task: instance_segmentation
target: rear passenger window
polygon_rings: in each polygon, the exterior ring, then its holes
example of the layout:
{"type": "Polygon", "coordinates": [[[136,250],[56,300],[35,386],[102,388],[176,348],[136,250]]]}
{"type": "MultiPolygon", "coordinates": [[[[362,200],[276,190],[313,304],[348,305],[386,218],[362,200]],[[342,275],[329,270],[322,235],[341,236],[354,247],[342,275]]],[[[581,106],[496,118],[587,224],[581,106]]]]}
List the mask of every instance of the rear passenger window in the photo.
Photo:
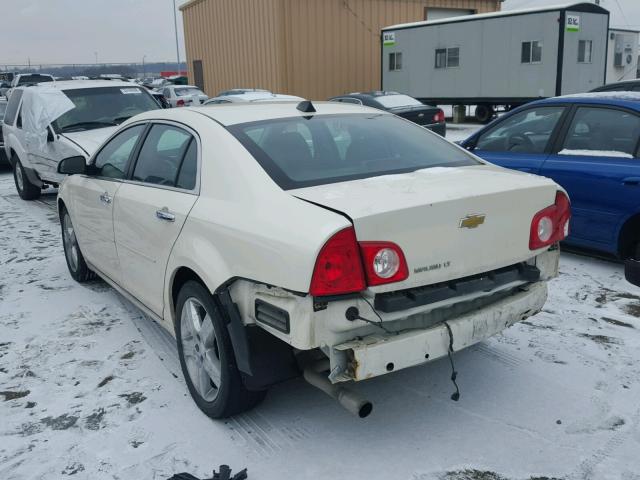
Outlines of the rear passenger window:
{"type": "MultiPolygon", "coordinates": [[[[194,168],[191,166],[185,167],[184,178],[180,178],[181,168],[184,160],[192,161],[187,158],[190,147],[194,143],[192,135],[182,129],[168,125],[155,124],[151,129],[140,151],[133,175],[133,180],[153,184],[174,187],[180,182],[190,185],[188,168],[194,168]]],[[[191,153],[190,158],[195,154],[191,153]]]]}
{"type": "Polygon", "coordinates": [[[633,158],[640,135],[640,117],[632,113],[626,111],[607,108],[585,107],[579,107],[575,114],[559,154],[564,155],[588,155],[633,158]]]}

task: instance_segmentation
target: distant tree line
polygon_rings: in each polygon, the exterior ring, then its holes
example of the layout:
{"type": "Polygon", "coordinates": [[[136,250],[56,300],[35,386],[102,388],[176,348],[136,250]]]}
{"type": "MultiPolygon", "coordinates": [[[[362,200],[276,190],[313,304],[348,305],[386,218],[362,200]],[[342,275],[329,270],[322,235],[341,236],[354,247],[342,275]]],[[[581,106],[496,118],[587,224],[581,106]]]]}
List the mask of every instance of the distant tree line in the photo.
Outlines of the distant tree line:
{"type": "MultiPolygon", "coordinates": [[[[157,75],[162,71],[173,71],[177,70],[177,64],[166,62],[120,64],[118,63],[102,64],[66,64],[62,65],[58,64],[26,65],[4,65],[0,63],[0,72],[31,73],[31,72],[42,73],[47,73],[57,77],[64,77],[81,76],[94,77],[104,74],[117,74],[128,77],[151,76],[157,75]]],[[[186,70],[186,66],[183,62],[181,70],[186,70]]]]}

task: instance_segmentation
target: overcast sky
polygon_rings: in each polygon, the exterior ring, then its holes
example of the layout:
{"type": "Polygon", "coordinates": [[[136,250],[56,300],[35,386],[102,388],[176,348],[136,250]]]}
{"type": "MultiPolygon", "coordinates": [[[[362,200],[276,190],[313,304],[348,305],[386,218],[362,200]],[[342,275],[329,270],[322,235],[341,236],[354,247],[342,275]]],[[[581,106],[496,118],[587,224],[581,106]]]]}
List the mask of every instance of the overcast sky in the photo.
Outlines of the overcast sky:
{"type": "MultiPolygon", "coordinates": [[[[0,65],[15,63],[24,64],[29,57],[32,65],[42,63],[95,63],[95,51],[99,62],[141,62],[145,54],[147,62],[158,61],[176,61],[176,52],[173,13],[173,0],[0,0],[0,65]]],[[[181,61],[185,58],[181,14],[178,10],[178,24],[181,61]]],[[[176,0],[177,7],[187,0],[176,0]]]]}
{"type": "MultiPolygon", "coordinates": [[[[25,64],[29,58],[32,65],[43,63],[95,63],[97,54],[98,62],[141,62],[144,55],[147,61],[176,61],[176,54],[173,17],[173,0],[0,0],[1,5],[0,40],[0,65],[11,64],[25,64]]],[[[611,25],[640,30],[640,0],[602,0],[601,5],[611,11],[611,25]]],[[[506,10],[557,4],[564,0],[506,0],[502,7],[506,10]]],[[[178,11],[178,23],[181,60],[185,58],[183,42],[182,19],[178,11]]],[[[187,0],[177,0],[176,4],[180,5],[187,0]]]]}

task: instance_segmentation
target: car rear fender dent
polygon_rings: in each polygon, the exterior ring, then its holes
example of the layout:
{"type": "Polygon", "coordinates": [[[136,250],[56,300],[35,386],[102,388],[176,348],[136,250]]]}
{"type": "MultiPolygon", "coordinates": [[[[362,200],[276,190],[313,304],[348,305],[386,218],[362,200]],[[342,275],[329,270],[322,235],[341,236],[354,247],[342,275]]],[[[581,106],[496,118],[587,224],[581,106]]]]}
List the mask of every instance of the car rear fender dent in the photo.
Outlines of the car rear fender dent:
{"type": "Polygon", "coordinates": [[[181,235],[176,242],[170,255],[165,273],[164,304],[163,318],[167,325],[173,327],[176,318],[174,293],[180,288],[175,285],[176,279],[180,280],[179,272],[189,271],[193,273],[208,290],[213,294],[221,284],[231,277],[229,269],[224,259],[210,242],[201,241],[192,237],[188,242],[185,236],[181,235]],[[198,263],[194,262],[194,257],[188,252],[199,251],[198,263]]]}

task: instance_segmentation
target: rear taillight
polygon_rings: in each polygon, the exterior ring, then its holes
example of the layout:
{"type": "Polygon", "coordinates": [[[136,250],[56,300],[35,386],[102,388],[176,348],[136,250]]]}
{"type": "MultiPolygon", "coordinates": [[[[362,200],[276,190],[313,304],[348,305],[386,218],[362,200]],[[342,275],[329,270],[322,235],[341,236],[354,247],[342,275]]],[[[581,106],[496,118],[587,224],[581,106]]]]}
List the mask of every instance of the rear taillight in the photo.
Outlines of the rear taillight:
{"type": "Polygon", "coordinates": [[[362,254],[367,282],[371,286],[402,281],[408,277],[408,267],[403,253],[399,246],[390,242],[360,242],[360,249],[362,254]]]}
{"type": "Polygon", "coordinates": [[[349,227],[336,233],[327,241],[318,254],[310,286],[310,295],[317,296],[337,295],[358,292],[364,290],[366,286],[360,253],[353,227],[349,227]]]}
{"type": "Polygon", "coordinates": [[[316,260],[309,292],[314,296],[339,295],[363,291],[367,286],[373,286],[402,281],[408,278],[408,267],[404,254],[399,246],[391,242],[379,242],[367,241],[358,243],[353,226],[335,233],[325,244],[320,251],[316,260]]]}
{"type": "Polygon", "coordinates": [[[176,106],[179,107],[183,107],[185,104],[184,100],[180,99],[178,101],[177,99],[176,106]]]}
{"type": "Polygon", "coordinates": [[[558,191],[556,194],[555,204],[548,207],[537,213],[534,217],[531,224],[529,249],[534,250],[545,247],[562,240],[568,236],[569,232],[569,223],[571,215],[570,203],[568,197],[562,192],[558,191]]]}
{"type": "Polygon", "coordinates": [[[445,115],[443,111],[444,110],[439,109],[435,115],[434,114],[433,121],[435,123],[441,123],[445,122],[445,115]]]}

